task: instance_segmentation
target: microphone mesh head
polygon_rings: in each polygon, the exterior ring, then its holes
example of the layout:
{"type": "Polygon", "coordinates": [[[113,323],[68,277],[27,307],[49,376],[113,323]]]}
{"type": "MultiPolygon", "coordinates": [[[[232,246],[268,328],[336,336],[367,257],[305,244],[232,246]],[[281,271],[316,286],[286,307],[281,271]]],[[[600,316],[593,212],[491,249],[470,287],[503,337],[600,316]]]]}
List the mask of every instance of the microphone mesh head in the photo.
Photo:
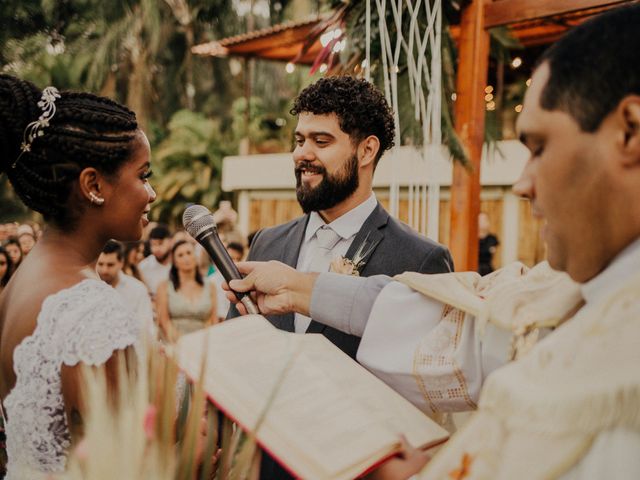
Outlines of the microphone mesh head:
{"type": "Polygon", "coordinates": [[[186,231],[194,238],[204,230],[216,226],[212,213],[205,207],[201,205],[191,205],[184,211],[182,219],[183,225],[186,231]]]}

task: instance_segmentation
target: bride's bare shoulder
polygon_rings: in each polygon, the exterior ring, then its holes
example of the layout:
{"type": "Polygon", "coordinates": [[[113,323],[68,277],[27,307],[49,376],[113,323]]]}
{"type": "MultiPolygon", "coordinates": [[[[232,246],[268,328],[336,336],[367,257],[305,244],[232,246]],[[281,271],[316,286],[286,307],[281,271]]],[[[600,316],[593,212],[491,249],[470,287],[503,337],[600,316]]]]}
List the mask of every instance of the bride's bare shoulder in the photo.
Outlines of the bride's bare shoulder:
{"type": "MultiPolygon", "coordinates": [[[[80,274],[74,273],[55,272],[45,265],[30,264],[25,261],[14,275],[0,297],[0,370],[8,375],[10,384],[14,376],[12,366],[13,352],[16,346],[20,344],[24,338],[32,334],[35,329],[44,301],[49,297],[80,282],[83,278],[80,274]]],[[[8,385],[0,385],[0,396],[3,392],[8,385]]]]}

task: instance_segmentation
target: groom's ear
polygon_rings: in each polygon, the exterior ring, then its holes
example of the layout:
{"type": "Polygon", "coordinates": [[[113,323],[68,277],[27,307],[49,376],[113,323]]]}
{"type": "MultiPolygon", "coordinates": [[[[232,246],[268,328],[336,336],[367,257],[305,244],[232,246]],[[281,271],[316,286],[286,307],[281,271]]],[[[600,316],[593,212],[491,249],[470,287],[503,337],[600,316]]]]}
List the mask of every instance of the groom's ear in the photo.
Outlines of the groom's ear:
{"type": "Polygon", "coordinates": [[[359,167],[364,167],[370,165],[375,165],[375,160],[378,153],[380,149],[380,142],[377,136],[373,135],[370,135],[360,142],[358,149],[358,157],[359,167]]]}

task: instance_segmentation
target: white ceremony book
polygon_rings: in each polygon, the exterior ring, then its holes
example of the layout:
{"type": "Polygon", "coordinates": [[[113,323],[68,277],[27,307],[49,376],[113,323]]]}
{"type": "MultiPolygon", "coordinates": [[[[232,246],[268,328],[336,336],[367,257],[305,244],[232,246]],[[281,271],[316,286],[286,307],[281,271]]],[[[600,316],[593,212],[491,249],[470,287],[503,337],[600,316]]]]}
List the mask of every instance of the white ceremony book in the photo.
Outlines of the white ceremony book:
{"type": "Polygon", "coordinates": [[[181,337],[176,346],[175,357],[179,366],[191,380],[197,380],[206,354],[204,388],[211,402],[244,429],[253,433],[259,445],[298,478],[335,480],[355,478],[399,451],[399,437],[402,433],[413,446],[428,447],[443,443],[448,437],[448,432],[319,334],[298,334],[280,331],[260,315],[250,315],[231,320],[181,337]]]}

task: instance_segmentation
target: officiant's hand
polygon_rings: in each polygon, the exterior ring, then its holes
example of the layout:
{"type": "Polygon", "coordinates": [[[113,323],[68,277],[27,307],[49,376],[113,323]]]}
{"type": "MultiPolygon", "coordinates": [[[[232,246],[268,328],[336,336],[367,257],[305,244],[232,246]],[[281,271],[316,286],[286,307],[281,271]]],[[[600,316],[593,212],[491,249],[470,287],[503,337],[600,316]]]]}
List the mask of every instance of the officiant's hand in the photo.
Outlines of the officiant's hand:
{"type": "Polygon", "coordinates": [[[313,273],[302,273],[280,262],[274,261],[267,262],[240,262],[236,264],[240,273],[247,276],[240,280],[232,280],[229,285],[224,284],[223,287],[229,300],[235,303],[241,314],[246,314],[246,310],[229,289],[239,292],[252,292],[252,296],[262,314],[279,314],[291,312],[297,312],[305,315],[309,315],[311,295],[317,274],[313,273]]]}
{"type": "Polygon", "coordinates": [[[412,447],[407,441],[405,437],[401,437],[401,443],[402,449],[397,456],[390,459],[384,463],[378,468],[366,476],[364,480],[405,480],[420,472],[427,463],[430,457],[425,451],[412,447]]]}

